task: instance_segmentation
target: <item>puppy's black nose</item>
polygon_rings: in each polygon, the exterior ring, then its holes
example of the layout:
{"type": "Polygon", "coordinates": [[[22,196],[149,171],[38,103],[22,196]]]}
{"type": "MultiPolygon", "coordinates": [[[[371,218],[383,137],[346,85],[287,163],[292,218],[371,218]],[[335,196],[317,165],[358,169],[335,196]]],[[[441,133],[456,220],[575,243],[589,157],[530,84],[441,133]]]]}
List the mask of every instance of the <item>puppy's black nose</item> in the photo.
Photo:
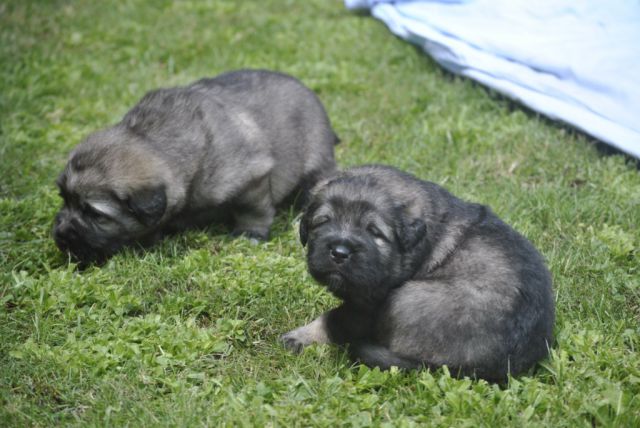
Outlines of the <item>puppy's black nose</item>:
{"type": "Polygon", "coordinates": [[[57,217],[53,232],[54,239],[58,245],[63,251],[67,249],[71,244],[79,238],[79,235],[72,223],[68,218],[64,217],[57,217]]]}
{"type": "Polygon", "coordinates": [[[61,219],[56,225],[54,229],[54,234],[59,237],[62,238],[68,238],[75,232],[73,229],[72,225],[70,223],[67,219],[61,219]]]}
{"type": "Polygon", "coordinates": [[[337,263],[341,263],[347,260],[351,256],[352,252],[350,248],[341,244],[337,244],[339,245],[332,246],[330,250],[330,254],[333,261],[337,263]]]}

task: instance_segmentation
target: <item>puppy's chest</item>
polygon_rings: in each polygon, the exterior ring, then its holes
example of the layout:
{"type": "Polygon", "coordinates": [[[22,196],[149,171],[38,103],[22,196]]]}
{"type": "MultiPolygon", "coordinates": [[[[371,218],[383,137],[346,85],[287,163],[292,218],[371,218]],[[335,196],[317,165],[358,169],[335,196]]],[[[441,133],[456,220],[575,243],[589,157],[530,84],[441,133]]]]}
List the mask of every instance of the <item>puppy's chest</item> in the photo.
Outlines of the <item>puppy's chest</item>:
{"type": "Polygon", "coordinates": [[[244,177],[232,173],[221,168],[218,168],[210,162],[204,164],[193,176],[186,186],[186,200],[185,209],[189,211],[197,211],[215,208],[224,204],[234,197],[234,196],[242,186],[246,185],[244,177]]]}
{"type": "Polygon", "coordinates": [[[232,220],[232,210],[224,204],[220,205],[206,204],[199,204],[195,206],[189,205],[180,212],[173,216],[173,220],[167,225],[167,229],[174,231],[178,231],[191,228],[205,227],[214,224],[230,224],[232,220]]]}

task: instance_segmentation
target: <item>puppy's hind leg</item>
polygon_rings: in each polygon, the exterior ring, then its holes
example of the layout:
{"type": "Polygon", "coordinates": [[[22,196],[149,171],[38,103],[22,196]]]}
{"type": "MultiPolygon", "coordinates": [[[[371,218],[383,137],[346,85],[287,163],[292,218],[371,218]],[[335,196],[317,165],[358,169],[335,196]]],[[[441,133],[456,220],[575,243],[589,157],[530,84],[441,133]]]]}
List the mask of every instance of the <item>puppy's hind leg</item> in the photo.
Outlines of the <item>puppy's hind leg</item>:
{"type": "Polygon", "coordinates": [[[383,370],[387,370],[394,366],[403,369],[409,370],[422,368],[429,365],[422,362],[395,353],[384,346],[367,343],[354,343],[349,345],[348,349],[350,357],[354,360],[370,367],[377,367],[383,370]]]}
{"type": "Polygon", "coordinates": [[[233,215],[234,223],[233,236],[244,236],[252,240],[267,240],[269,237],[270,228],[273,222],[276,210],[272,201],[268,176],[262,179],[254,182],[244,190],[241,196],[237,198],[234,204],[234,210],[233,215]]]}

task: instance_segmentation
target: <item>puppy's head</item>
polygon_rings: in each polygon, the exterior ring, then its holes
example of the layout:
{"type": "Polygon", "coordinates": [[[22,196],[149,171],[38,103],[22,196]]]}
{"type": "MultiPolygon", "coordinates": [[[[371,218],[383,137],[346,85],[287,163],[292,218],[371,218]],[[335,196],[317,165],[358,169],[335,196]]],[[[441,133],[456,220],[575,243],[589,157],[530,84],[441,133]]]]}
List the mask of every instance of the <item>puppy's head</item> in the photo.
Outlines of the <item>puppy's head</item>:
{"type": "Polygon", "coordinates": [[[300,224],[300,235],[303,245],[308,245],[308,265],[311,275],[338,297],[359,305],[374,306],[386,297],[391,289],[400,285],[415,273],[416,262],[426,250],[426,226],[422,218],[412,216],[406,202],[396,198],[391,188],[397,183],[382,182],[378,177],[366,175],[351,175],[347,173],[338,176],[319,185],[312,194],[312,198],[300,224]]]}
{"type": "Polygon", "coordinates": [[[57,183],[64,205],[55,217],[53,235],[57,246],[64,252],[68,252],[83,265],[93,262],[101,263],[123,246],[140,239],[151,232],[157,227],[167,208],[166,189],[155,170],[158,166],[153,157],[137,145],[134,136],[110,129],[92,134],[71,153],[69,160],[57,183]]]}

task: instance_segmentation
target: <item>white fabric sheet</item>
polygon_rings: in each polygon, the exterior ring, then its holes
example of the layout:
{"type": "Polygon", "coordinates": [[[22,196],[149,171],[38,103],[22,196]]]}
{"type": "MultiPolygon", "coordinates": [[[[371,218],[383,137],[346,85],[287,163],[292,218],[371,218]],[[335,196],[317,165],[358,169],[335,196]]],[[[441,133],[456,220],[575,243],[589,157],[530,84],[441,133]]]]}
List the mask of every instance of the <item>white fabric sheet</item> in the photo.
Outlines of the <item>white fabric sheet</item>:
{"type": "Polygon", "coordinates": [[[640,158],[640,0],[539,0],[535,1],[511,0],[404,0],[344,0],[349,9],[369,8],[373,16],[383,21],[394,34],[420,46],[442,65],[453,72],[476,80],[553,119],[565,122],[633,156],[640,158]]]}

